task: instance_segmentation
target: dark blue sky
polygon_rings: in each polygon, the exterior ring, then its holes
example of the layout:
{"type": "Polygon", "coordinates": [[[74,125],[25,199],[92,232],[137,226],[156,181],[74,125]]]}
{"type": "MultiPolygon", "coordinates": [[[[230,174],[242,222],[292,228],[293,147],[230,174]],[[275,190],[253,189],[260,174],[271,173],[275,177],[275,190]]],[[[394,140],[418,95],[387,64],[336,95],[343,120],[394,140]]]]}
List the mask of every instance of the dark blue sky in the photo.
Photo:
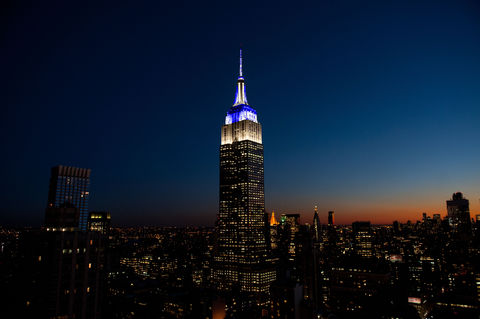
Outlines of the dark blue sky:
{"type": "Polygon", "coordinates": [[[472,214],[480,213],[480,4],[473,1],[317,1],[314,7],[278,1],[260,6],[238,1],[214,6],[205,2],[188,3],[178,1],[77,6],[69,2],[21,5],[13,0],[2,16],[1,57],[3,103],[1,116],[2,168],[0,224],[41,224],[46,203],[50,167],[59,164],[93,168],[90,210],[110,209],[116,224],[213,224],[217,212],[218,190],[218,154],[221,124],[234,99],[240,45],[244,48],[247,95],[264,128],[266,201],[267,211],[311,213],[314,204],[319,206],[323,223],[328,210],[335,210],[339,223],[366,218],[378,223],[418,218],[422,211],[445,213],[445,201],[455,190],[463,191],[471,201],[472,214]]]}

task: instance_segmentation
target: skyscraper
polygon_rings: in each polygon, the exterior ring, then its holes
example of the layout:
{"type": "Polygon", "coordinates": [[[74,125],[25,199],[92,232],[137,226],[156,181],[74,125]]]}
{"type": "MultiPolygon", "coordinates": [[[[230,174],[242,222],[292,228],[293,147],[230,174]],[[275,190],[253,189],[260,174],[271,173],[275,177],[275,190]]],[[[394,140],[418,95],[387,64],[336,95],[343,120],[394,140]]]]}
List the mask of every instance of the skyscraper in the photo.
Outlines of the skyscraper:
{"type": "Polygon", "coordinates": [[[213,277],[219,290],[225,291],[238,290],[245,293],[262,294],[268,294],[270,285],[275,278],[275,272],[270,262],[270,244],[267,240],[269,231],[268,221],[265,217],[263,151],[261,126],[257,119],[257,113],[247,102],[242,66],[242,57],[240,52],[240,67],[235,102],[228,112],[221,133],[220,160],[220,179],[219,212],[216,224],[217,242],[214,258],[213,277]]]}
{"type": "Polygon", "coordinates": [[[461,192],[457,192],[452,195],[452,199],[447,201],[447,216],[448,220],[453,232],[454,236],[458,236],[465,239],[469,237],[471,229],[470,213],[469,208],[469,201],[465,198],[461,192]]]}
{"type": "Polygon", "coordinates": [[[20,289],[27,292],[27,301],[26,313],[17,317],[62,318],[98,318],[101,314],[101,298],[104,286],[103,281],[105,257],[105,237],[99,232],[86,231],[86,227],[82,227],[81,216],[86,217],[87,211],[90,169],[61,166],[52,167],[45,219],[45,227],[38,231],[34,230],[26,232],[23,236],[22,244],[20,248],[23,261],[22,276],[26,278],[21,283],[20,289]]]}
{"type": "Polygon", "coordinates": [[[334,211],[329,211],[328,214],[328,226],[333,226],[334,224],[334,211]]]}
{"type": "Polygon", "coordinates": [[[47,215],[55,208],[73,208],[78,209],[79,219],[78,229],[82,230],[87,230],[88,206],[88,202],[91,170],[88,169],[64,166],[60,165],[52,168],[51,173],[47,209],[47,215]]]}
{"type": "Polygon", "coordinates": [[[320,223],[318,213],[318,209],[316,205],[314,211],[313,225],[314,239],[317,243],[319,241],[320,237],[320,223]]]}

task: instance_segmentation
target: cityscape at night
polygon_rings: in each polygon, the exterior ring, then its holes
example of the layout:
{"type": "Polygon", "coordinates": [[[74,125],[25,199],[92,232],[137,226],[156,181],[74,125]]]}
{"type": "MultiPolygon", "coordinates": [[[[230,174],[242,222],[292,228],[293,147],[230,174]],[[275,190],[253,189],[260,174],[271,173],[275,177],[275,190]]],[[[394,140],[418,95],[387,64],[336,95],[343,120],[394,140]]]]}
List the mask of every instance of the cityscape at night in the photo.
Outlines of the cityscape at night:
{"type": "Polygon", "coordinates": [[[4,102],[2,109],[2,183],[0,215],[0,318],[98,319],[169,318],[253,318],[318,319],[345,318],[480,319],[480,3],[473,1],[321,1],[307,6],[284,1],[272,3],[176,3],[98,2],[93,5],[55,1],[44,4],[7,1],[3,15],[2,58],[4,102]]]}

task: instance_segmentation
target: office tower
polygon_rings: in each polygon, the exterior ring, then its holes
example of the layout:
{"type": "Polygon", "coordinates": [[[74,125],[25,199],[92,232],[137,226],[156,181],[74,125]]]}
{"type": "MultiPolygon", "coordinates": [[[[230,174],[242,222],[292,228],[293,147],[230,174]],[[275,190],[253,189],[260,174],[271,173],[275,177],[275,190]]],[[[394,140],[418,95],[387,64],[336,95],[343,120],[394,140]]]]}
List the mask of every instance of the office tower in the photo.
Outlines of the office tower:
{"type": "Polygon", "coordinates": [[[355,247],[354,245],[355,253],[359,256],[365,258],[369,258],[373,256],[373,235],[372,237],[370,222],[364,222],[359,221],[352,223],[352,229],[354,237],[354,241],[355,247]]]}
{"type": "Polygon", "coordinates": [[[52,318],[100,318],[100,306],[103,287],[104,247],[104,236],[97,232],[79,231],[79,222],[81,215],[87,208],[88,191],[90,170],[63,166],[57,166],[52,169],[45,219],[45,228],[40,231],[26,231],[23,237],[21,251],[23,262],[19,271],[25,279],[21,284],[21,290],[26,292],[26,306],[23,315],[27,317],[52,318]]]}
{"type": "Polygon", "coordinates": [[[333,226],[334,224],[334,211],[329,211],[328,214],[328,226],[333,226]]]}
{"type": "Polygon", "coordinates": [[[103,211],[99,212],[91,212],[89,213],[88,222],[88,230],[93,231],[98,231],[104,235],[108,235],[110,227],[111,220],[111,216],[109,212],[106,212],[103,211]]]}
{"type": "Polygon", "coordinates": [[[298,233],[300,224],[299,222],[300,214],[285,214],[281,216],[284,223],[284,231],[286,234],[285,239],[287,240],[289,259],[292,263],[295,259],[296,253],[296,234],[298,233]]]}
{"type": "Polygon", "coordinates": [[[447,201],[447,217],[450,225],[452,229],[454,235],[458,235],[462,237],[468,236],[468,232],[470,231],[471,222],[470,220],[469,201],[465,198],[461,192],[457,192],[452,195],[452,199],[447,201]]]}
{"type": "Polygon", "coordinates": [[[225,123],[221,130],[220,163],[220,179],[219,212],[216,224],[217,241],[214,256],[214,262],[212,275],[218,290],[223,291],[238,291],[255,296],[268,295],[271,282],[275,280],[275,272],[270,259],[270,244],[267,240],[268,229],[264,213],[265,209],[264,196],[264,170],[262,136],[261,126],[257,119],[257,112],[248,104],[245,89],[245,81],[243,76],[241,50],[240,52],[240,71],[237,83],[235,102],[226,115],[225,123]]]}
{"type": "Polygon", "coordinates": [[[318,213],[318,209],[316,205],[314,211],[313,226],[314,238],[315,242],[318,242],[320,238],[320,223],[318,213]]]}
{"type": "Polygon", "coordinates": [[[78,209],[79,219],[78,228],[81,230],[87,230],[88,204],[91,169],[64,166],[60,165],[52,168],[51,171],[50,185],[49,189],[47,209],[46,215],[52,214],[51,212],[56,208],[73,208],[78,209]]]}

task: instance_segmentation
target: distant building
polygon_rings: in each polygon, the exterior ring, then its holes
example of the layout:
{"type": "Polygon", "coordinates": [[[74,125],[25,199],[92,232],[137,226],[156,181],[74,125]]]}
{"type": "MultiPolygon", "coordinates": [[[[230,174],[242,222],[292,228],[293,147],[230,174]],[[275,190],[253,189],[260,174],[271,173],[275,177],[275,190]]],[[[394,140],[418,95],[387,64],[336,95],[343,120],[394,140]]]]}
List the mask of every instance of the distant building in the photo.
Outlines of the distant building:
{"type": "Polygon", "coordinates": [[[471,226],[469,206],[469,201],[465,198],[461,192],[457,192],[452,195],[452,199],[447,201],[447,217],[450,225],[454,234],[463,237],[467,236],[471,226]]]}
{"type": "Polygon", "coordinates": [[[276,249],[277,249],[279,240],[280,240],[279,233],[279,224],[280,224],[276,219],[274,214],[273,210],[269,221],[270,227],[270,235],[269,237],[272,251],[276,249]]]}
{"type": "MultiPolygon", "coordinates": [[[[67,211],[61,212],[52,212],[52,208],[74,208],[78,209],[79,218],[78,219],[78,228],[81,230],[87,230],[88,206],[90,179],[91,170],[89,169],[65,166],[60,165],[52,168],[51,173],[47,209],[46,215],[66,216],[67,211]]],[[[71,215],[72,211],[69,211],[67,215],[71,215]]],[[[71,220],[71,216],[67,218],[71,220]]]]}
{"type": "MultiPolygon", "coordinates": [[[[332,267],[330,283],[330,306],[340,313],[350,313],[360,311],[368,304],[380,299],[378,295],[384,291],[388,287],[390,280],[390,270],[385,264],[381,263],[377,264],[366,262],[360,262],[357,260],[348,260],[332,267]]],[[[348,318],[364,318],[361,316],[345,316],[348,318]]],[[[368,316],[365,318],[374,318],[368,316]]]]}
{"type": "Polygon", "coordinates": [[[282,214],[282,223],[284,226],[284,233],[286,234],[286,238],[288,247],[289,260],[293,262],[295,260],[296,250],[296,242],[295,238],[300,226],[299,219],[301,214],[282,214]]]}
{"type": "Polygon", "coordinates": [[[369,258],[373,256],[373,239],[370,222],[357,221],[357,222],[352,223],[352,229],[354,237],[355,252],[359,257],[369,258]]]}
{"type": "Polygon", "coordinates": [[[88,230],[93,231],[98,231],[105,235],[108,235],[110,227],[111,217],[110,212],[107,212],[101,211],[99,212],[91,212],[89,213],[88,222],[88,230]]]}
{"type": "Polygon", "coordinates": [[[329,211],[328,214],[328,226],[333,226],[334,224],[334,211],[329,211]]]}
{"type": "Polygon", "coordinates": [[[313,236],[315,241],[318,242],[320,239],[320,222],[319,220],[318,209],[316,205],[314,210],[313,225],[313,231],[314,235],[313,236]]]}
{"type": "Polygon", "coordinates": [[[279,224],[280,223],[276,220],[275,215],[273,210],[271,215],[270,222],[270,226],[275,226],[279,224]]]}

